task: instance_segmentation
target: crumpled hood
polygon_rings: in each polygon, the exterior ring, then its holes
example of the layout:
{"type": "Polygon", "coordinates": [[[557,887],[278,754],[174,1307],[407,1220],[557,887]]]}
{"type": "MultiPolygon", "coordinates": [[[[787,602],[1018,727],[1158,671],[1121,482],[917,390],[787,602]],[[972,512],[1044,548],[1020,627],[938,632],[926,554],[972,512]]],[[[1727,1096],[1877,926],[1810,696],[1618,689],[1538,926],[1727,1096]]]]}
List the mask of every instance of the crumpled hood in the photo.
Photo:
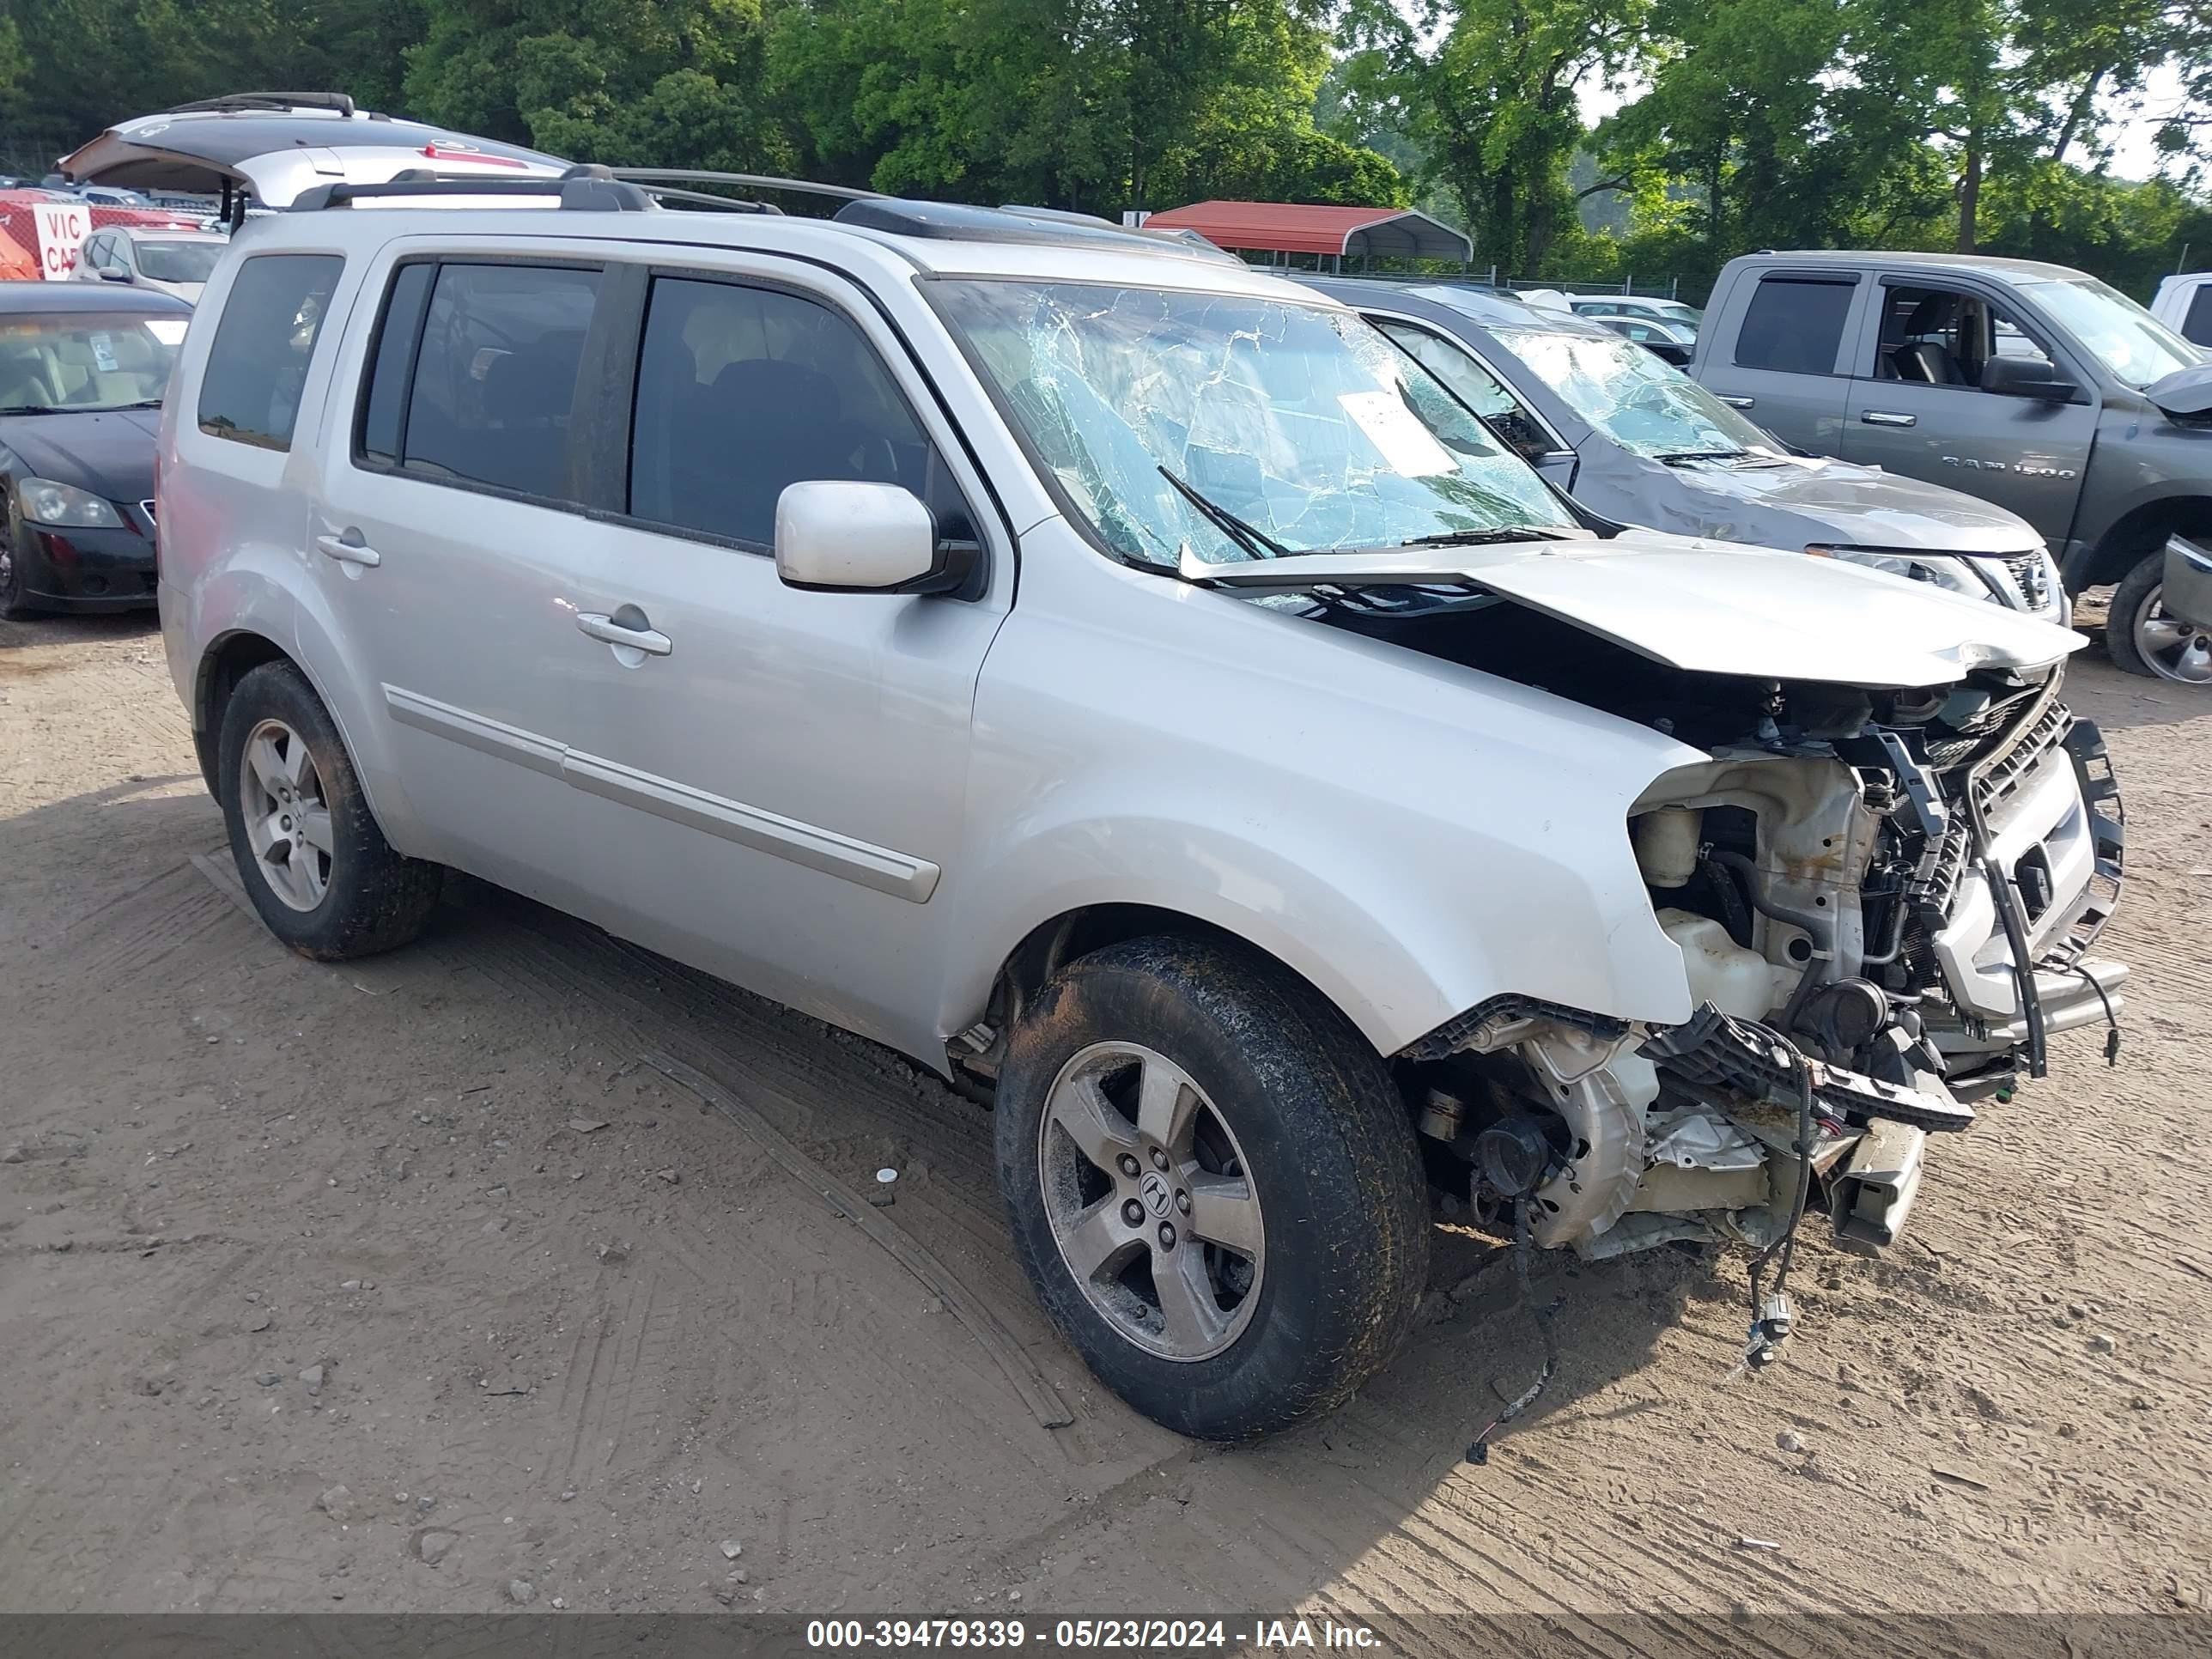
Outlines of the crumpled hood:
{"type": "MultiPolygon", "coordinates": [[[[1706,520],[1704,534],[1796,549],[1813,544],[1920,551],[2014,556],[2042,550],[2043,542],[2027,521],[2007,509],[1958,491],[1852,463],[1785,456],[1760,465],[1691,462],[1671,465],[1635,457],[1641,472],[1662,475],[1691,496],[1706,520]],[[1772,515],[1794,514],[1800,534],[1772,515]]],[[[1656,477],[1646,487],[1666,488],[1656,477]]]]}
{"type": "Polygon", "coordinates": [[[1634,531],[1610,540],[1577,538],[1480,546],[1302,555],[1217,566],[1187,555],[1179,573],[1188,581],[1246,592],[1302,591],[1316,586],[1377,586],[1468,583],[1553,617],[1648,657],[1685,671],[1866,687],[1922,687],[1956,682],[1979,667],[2038,668],[2056,663],[2086,642],[2078,633],[1997,606],[1863,567],[1783,550],[1634,531]]]}
{"type": "Polygon", "coordinates": [[[2154,405],[2170,416],[2190,417],[2212,413],[2212,360],[2202,365],[2178,370],[2149,385],[2143,394],[2154,405]]]}
{"type": "Polygon", "coordinates": [[[13,450],[35,475],[86,489],[109,501],[134,504],[152,497],[155,451],[161,410],[137,409],[96,412],[63,412],[0,417],[0,445],[13,450]]]}

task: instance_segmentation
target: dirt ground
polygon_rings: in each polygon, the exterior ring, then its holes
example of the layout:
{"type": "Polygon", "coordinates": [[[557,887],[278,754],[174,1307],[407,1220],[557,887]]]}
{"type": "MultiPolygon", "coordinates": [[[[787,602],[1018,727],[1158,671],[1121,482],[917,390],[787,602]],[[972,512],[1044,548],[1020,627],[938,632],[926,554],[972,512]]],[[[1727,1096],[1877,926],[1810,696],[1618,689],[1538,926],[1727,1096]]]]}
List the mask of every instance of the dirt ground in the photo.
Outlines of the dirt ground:
{"type": "Polygon", "coordinates": [[[1042,1321],[1009,1256],[990,1177],[987,1115],[897,1059],[495,890],[458,882],[426,940],[386,959],[324,968],[286,954],[209,874],[228,870],[150,617],[0,625],[0,1610],[558,1609],[836,1613],[1305,1608],[1462,1614],[1972,1610],[2179,1613],[2212,1597],[2212,1139],[2199,1065],[2212,1046],[2212,695],[2121,678],[2093,649],[2073,670],[2073,701],[2105,725],[2129,799],[2130,885],[2109,945],[2136,969],[2117,1070],[2093,1032],[2060,1040],[2051,1078],[1932,1152],[1910,1241],[1879,1261],[1812,1242],[1799,1258],[1802,1334],[1766,1375],[1733,1374],[1744,1328],[1742,1258],[1662,1252],[1595,1267],[1542,1259],[1537,1294],[1563,1296],[1559,1380],[1481,1468],[1461,1462],[1470,1434],[1533,1375],[1535,1341],[1503,1255],[1467,1233],[1442,1236],[1428,1319],[1396,1364],[1332,1420],[1251,1450],[1194,1449],[1105,1396],[1042,1321]],[[817,1188],[872,1188],[880,1167],[898,1170],[895,1206],[855,1218],[817,1188]],[[694,1067],[726,1113],[647,1061],[694,1067]]]}

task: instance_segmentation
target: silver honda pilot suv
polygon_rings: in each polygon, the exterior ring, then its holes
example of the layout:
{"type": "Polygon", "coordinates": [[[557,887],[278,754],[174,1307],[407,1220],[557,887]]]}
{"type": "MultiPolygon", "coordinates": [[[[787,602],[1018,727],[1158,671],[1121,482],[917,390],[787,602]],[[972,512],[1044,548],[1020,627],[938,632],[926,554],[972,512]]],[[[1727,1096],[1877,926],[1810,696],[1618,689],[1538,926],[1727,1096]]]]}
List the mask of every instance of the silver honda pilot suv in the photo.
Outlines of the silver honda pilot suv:
{"type": "Polygon", "coordinates": [[[559,180],[460,203],[342,185],[240,230],[183,348],[161,435],[161,605],[169,659],[248,894],[279,939],[321,961],[404,945],[458,867],[891,1048],[994,1100],[998,1170],[1016,1249],[1048,1314],[1109,1388],[1173,1429],[1223,1441],[1270,1432],[1338,1404],[1391,1356],[1422,1295],[1437,1189],[1526,1248],[1607,1256],[1681,1238],[1749,1246],[1756,1359],[1786,1333],[1788,1244],[1814,1216],[1877,1249],[1907,1223],[1928,1136],[1962,1130],[2070,1028],[2111,1018],[2126,969],[2090,952],[2120,875],[2118,810],[2096,733],[2057,700],[2069,632],[1878,570],[1607,525],[1553,490],[1416,362],[1342,306],[1221,258],[1062,219],[867,199],[828,219],[670,211],[623,185],[559,180]]]}

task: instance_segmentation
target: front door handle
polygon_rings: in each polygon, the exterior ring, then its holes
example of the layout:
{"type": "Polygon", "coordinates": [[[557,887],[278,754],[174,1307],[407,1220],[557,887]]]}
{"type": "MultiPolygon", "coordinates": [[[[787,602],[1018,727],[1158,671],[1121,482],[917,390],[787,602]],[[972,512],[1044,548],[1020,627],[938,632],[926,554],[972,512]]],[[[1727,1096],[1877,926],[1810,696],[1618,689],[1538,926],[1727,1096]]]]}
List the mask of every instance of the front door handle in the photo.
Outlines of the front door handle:
{"type": "Polygon", "coordinates": [[[349,530],[340,535],[323,534],[316,537],[315,546],[325,555],[341,562],[371,568],[380,565],[381,555],[363,543],[357,530],[349,530]]]}
{"type": "Polygon", "coordinates": [[[637,618],[634,625],[602,613],[578,613],[575,619],[578,629],[588,636],[612,646],[633,649],[654,656],[670,655],[673,646],[668,636],[648,627],[641,612],[625,605],[622,611],[637,618]]]}
{"type": "Polygon", "coordinates": [[[1728,406],[1737,409],[1748,409],[1755,406],[1755,398],[1748,396],[1737,396],[1722,395],[1720,400],[1728,406]]]}
{"type": "Polygon", "coordinates": [[[1860,419],[1865,424],[1894,428],[1911,428],[1917,424],[1917,417],[1911,414],[1886,410],[1869,410],[1863,411],[1860,419]]]}

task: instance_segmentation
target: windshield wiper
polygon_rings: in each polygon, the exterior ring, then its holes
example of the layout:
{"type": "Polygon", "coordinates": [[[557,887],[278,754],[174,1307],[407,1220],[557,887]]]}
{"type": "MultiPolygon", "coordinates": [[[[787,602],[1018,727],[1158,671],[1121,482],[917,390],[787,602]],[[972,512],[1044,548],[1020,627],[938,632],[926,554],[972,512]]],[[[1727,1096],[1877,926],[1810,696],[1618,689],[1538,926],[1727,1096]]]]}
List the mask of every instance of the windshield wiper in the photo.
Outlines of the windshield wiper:
{"type": "Polygon", "coordinates": [[[1561,532],[1555,529],[1526,526],[1490,529],[1451,531],[1410,538],[1398,544],[1405,547],[1481,545],[1532,540],[1561,539],[1561,532]]]}
{"type": "Polygon", "coordinates": [[[1747,449],[1731,449],[1667,453],[1657,455],[1655,459],[1667,465],[1702,460],[1734,460],[1751,456],[1755,452],[1747,449]]]}
{"type": "Polygon", "coordinates": [[[56,406],[33,404],[20,404],[0,407],[0,416],[39,415],[65,412],[56,406]]]}
{"type": "Polygon", "coordinates": [[[1164,465],[1158,465],[1159,473],[1204,516],[1253,558],[1291,556],[1291,550],[1239,517],[1211,501],[1164,465]]]}

